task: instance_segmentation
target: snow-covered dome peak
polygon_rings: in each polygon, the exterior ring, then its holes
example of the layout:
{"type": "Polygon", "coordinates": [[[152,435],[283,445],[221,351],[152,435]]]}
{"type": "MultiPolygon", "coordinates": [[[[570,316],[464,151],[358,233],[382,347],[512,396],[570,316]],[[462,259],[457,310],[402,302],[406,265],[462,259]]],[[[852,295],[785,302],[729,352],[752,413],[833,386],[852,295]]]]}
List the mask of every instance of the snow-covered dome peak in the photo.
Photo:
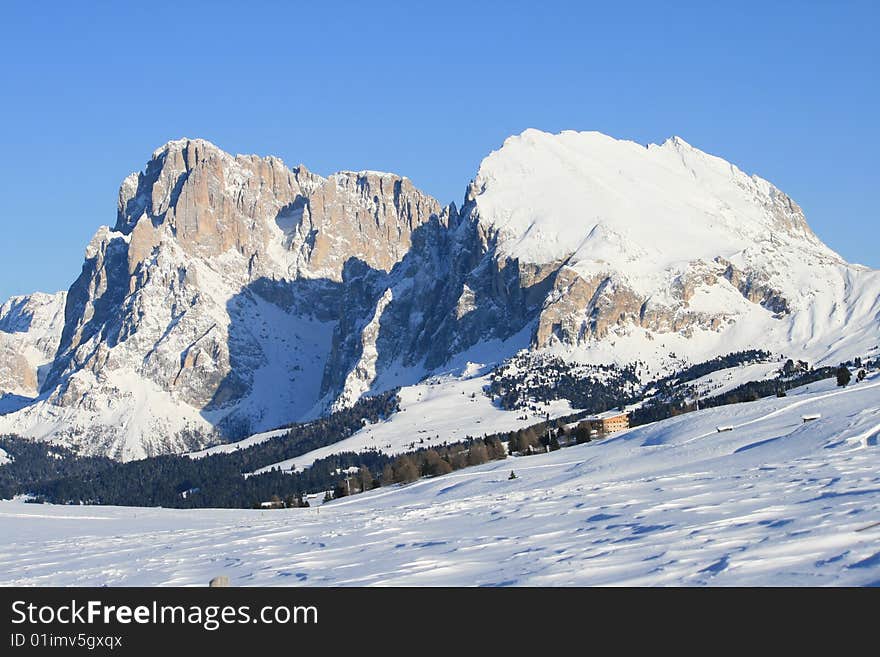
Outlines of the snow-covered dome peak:
{"type": "MultiPolygon", "coordinates": [[[[499,235],[499,246],[504,253],[528,262],[547,263],[578,254],[578,259],[589,258],[589,249],[582,248],[599,225],[616,235],[622,235],[635,252],[648,253],[644,266],[662,269],[673,264],[701,258],[731,257],[759,242],[773,238],[832,254],[809,230],[799,207],[765,180],[747,175],[729,162],[693,147],[679,137],[672,137],[662,145],[642,145],[596,132],[566,131],[556,134],[530,129],[510,139],[483,160],[472,189],[480,222],[499,235]]],[[[623,253],[621,263],[633,260],[623,253]]]]}

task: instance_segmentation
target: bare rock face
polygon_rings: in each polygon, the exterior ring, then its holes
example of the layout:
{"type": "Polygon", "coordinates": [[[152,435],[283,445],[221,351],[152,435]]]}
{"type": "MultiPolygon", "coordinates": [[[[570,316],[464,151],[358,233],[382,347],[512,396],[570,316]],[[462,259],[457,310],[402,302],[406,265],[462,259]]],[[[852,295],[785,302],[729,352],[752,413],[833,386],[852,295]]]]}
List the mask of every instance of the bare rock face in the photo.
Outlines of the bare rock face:
{"type": "Polygon", "coordinates": [[[203,140],[179,140],[158,149],[143,173],[129,175],[120,189],[116,231],[132,235],[132,268],[157,245],[156,231],[172,236],[186,254],[209,259],[233,250],[248,262],[248,278],[279,275],[279,267],[286,268],[285,275],[340,281],[345,261],[356,256],[375,269],[387,271],[408,252],[411,232],[441,210],[438,202],[417,190],[407,178],[376,172],[341,172],[324,179],[301,166],[289,170],[278,157],[231,156],[203,140]],[[147,220],[139,236],[135,235],[143,220],[147,220]]]}
{"type": "Polygon", "coordinates": [[[556,278],[553,290],[548,297],[540,314],[534,342],[538,348],[549,346],[555,341],[572,344],[577,344],[587,339],[591,330],[590,317],[594,314],[600,290],[609,280],[608,276],[601,274],[585,279],[569,268],[562,268],[556,278]]]}
{"type": "Polygon", "coordinates": [[[63,311],[66,293],[61,292],[52,295],[40,293],[12,298],[0,306],[0,396],[7,394],[32,398],[37,395],[40,385],[46,375],[47,366],[53,359],[59,343],[63,321],[63,311]]]}
{"type": "Polygon", "coordinates": [[[308,264],[308,272],[312,277],[319,276],[341,282],[342,269],[349,258],[358,258],[374,270],[388,271],[409,252],[413,231],[441,212],[439,203],[416,189],[409,180],[388,174],[372,172],[343,172],[331,176],[310,195],[307,203],[303,200],[290,209],[289,220],[297,220],[297,212],[302,212],[295,235],[291,236],[289,249],[299,251],[308,264]]]}
{"type": "Polygon", "coordinates": [[[760,274],[746,275],[721,257],[712,262],[694,261],[681,271],[669,273],[664,295],[658,299],[653,295],[636,292],[618,272],[610,271],[583,277],[571,268],[564,267],[557,273],[553,291],[547,298],[540,314],[533,342],[534,348],[544,348],[555,344],[582,345],[605,338],[612,333],[624,333],[636,326],[655,334],[678,333],[689,336],[697,329],[719,332],[729,324],[735,315],[736,307],[714,309],[708,312],[692,308],[691,302],[699,290],[712,294],[712,288],[723,286],[728,294],[735,289],[746,301],[766,308],[781,317],[789,312],[787,302],[780,292],[761,282],[760,274]]]}
{"type": "Polygon", "coordinates": [[[741,293],[751,303],[758,304],[780,315],[785,315],[791,312],[790,304],[782,292],[772,286],[766,273],[759,271],[744,272],[725,259],[719,256],[714,260],[724,267],[723,277],[741,293]]]}
{"type": "Polygon", "coordinates": [[[35,396],[38,385],[36,370],[33,365],[21,352],[18,341],[11,340],[5,335],[0,335],[0,378],[3,382],[3,388],[0,394],[4,395],[9,394],[27,396],[35,396]]]}

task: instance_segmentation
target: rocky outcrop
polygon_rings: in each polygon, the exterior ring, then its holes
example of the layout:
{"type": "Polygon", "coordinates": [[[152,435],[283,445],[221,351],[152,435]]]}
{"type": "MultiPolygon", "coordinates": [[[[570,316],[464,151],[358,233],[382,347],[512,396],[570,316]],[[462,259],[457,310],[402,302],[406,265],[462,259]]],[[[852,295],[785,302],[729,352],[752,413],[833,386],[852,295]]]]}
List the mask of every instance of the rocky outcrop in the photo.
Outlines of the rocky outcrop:
{"type": "Polygon", "coordinates": [[[12,298],[0,306],[0,396],[7,394],[32,398],[37,395],[41,384],[46,376],[48,367],[55,355],[60,339],[63,322],[63,311],[66,293],[62,292],[53,295],[40,293],[12,298]]]}
{"type": "Polygon", "coordinates": [[[635,326],[658,334],[680,332],[688,336],[696,329],[719,331],[727,324],[731,314],[725,312],[709,313],[691,310],[689,303],[699,286],[709,287],[719,284],[719,276],[706,270],[705,263],[693,263],[693,269],[671,275],[666,293],[661,301],[637,292],[615,273],[611,272],[584,277],[571,268],[563,267],[556,276],[554,288],[542,307],[532,345],[539,349],[559,344],[573,346],[581,346],[604,339],[614,332],[626,332],[635,326]]]}
{"type": "Polygon", "coordinates": [[[0,379],[3,383],[0,392],[0,396],[7,394],[25,396],[34,396],[38,388],[37,371],[33,364],[21,352],[21,346],[17,341],[9,339],[7,335],[0,335],[0,379]]]}
{"type": "Polygon", "coordinates": [[[751,303],[759,304],[778,315],[785,315],[790,313],[791,309],[788,301],[780,290],[774,288],[769,282],[769,278],[765,273],[758,271],[744,272],[722,257],[716,257],[716,262],[723,266],[724,270],[722,275],[732,285],[751,303]]]}

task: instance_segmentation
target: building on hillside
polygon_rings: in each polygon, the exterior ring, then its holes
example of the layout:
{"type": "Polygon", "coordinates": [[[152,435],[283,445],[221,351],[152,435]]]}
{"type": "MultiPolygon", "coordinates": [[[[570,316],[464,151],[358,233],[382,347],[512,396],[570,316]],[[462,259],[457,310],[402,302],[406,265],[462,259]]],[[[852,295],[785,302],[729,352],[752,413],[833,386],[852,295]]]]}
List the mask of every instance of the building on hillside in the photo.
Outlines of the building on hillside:
{"type": "Polygon", "coordinates": [[[586,418],[582,420],[579,426],[585,426],[590,432],[591,437],[600,437],[621,431],[629,428],[629,413],[620,411],[609,411],[604,413],[586,418]]]}

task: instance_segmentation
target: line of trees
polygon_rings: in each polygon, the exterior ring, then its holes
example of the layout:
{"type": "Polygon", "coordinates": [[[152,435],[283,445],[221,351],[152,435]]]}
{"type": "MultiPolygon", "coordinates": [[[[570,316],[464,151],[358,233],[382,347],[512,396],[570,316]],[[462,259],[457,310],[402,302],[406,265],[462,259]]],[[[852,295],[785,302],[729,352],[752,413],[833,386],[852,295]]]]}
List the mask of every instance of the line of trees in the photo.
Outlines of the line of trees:
{"type": "Polygon", "coordinates": [[[472,438],[459,442],[414,451],[403,454],[386,464],[378,476],[363,466],[355,473],[349,474],[336,484],[331,495],[324,499],[328,500],[348,496],[382,486],[410,483],[424,477],[441,476],[463,468],[479,465],[494,460],[507,459],[507,449],[498,434],[482,438],[472,438]]]}

